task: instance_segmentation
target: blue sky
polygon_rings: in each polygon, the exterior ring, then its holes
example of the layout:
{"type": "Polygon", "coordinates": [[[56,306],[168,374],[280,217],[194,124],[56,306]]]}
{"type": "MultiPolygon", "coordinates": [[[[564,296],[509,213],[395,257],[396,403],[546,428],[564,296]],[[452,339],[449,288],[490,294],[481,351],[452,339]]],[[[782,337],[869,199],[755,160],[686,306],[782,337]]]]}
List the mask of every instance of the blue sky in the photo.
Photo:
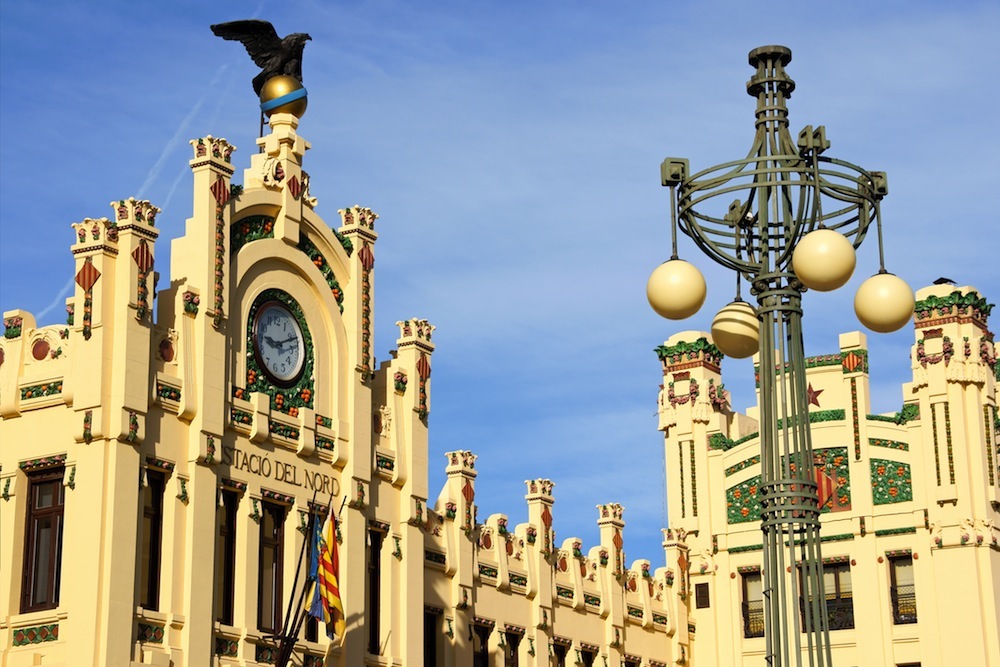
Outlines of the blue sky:
{"type": "MultiPolygon", "coordinates": [[[[257,72],[240,45],[213,37],[208,24],[254,16],[272,21],[279,33],[310,32],[303,72],[311,100],[299,130],[314,146],[306,158],[320,213],[332,222],[338,208],[360,203],[379,212],[376,276],[376,354],[385,359],[404,317],[426,317],[437,326],[431,423],[432,497],[443,482],[444,451],[470,448],[480,455],[479,518],[505,511],[514,523],[526,520],[523,479],[546,476],[555,480],[557,539],[574,536],[596,543],[596,504],[615,500],[626,505],[626,552],[662,565],[659,529],[665,525],[662,439],[656,430],[655,401],[661,372],[652,348],[680,329],[707,330],[715,312],[732,298],[732,280],[682,238],[680,255],[701,267],[709,282],[709,297],[701,313],[682,323],[663,321],[645,303],[644,285],[650,271],[669,256],[668,195],[658,184],[658,164],[667,155],[688,157],[695,169],[742,157],[753,139],[753,101],[745,92],[748,50],[764,44],[785,44],[794,52],[788,71],[798,85],[790,104],[791,127],[825,124],[833,155],[889,174],[890,194],[883,204],[888,267],[918,289],[942,275],[977,287],[995,302],[1000,297],[995,212],[1000,156],[996,117],[1000,102],[1000,6],[995,2],[778,3],[773,17],[751,2],[380,2],[2,3],[0,9],[0,309],[26,308],[46,324],[58,322],[72,271],[70,222],[109,214],[108,201],[136,195],[162,207],[157,263],[166,286],[170,238],[179,236],[190,210],[189,139],[211,133],[237,144],[236,164],[247,164],[258,128],[250,80],[257,72]]],[[[873,238],[861,249],[855,278],[837,293],[805,295],[807,354],[837,351],[837,333],[860,328],[851,306],[855,288],[878,268],[873,238]]],[[[870,334],[874,411],[898,410],[913,334],[909,329],[885,337],[870,334]]],[[[740,410],[754,401],[750,364],[726,360],[723,377],[740,410]]]]}

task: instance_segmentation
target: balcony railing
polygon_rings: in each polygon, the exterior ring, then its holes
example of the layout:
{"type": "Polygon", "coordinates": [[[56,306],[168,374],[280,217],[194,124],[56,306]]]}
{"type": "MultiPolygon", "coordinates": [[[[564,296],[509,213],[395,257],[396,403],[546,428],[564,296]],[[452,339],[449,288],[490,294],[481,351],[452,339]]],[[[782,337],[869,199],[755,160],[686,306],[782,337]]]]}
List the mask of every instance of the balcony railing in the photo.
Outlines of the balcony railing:
{"type": "Polygon", "coordinates": [[[893,619],[895,624],[911,624],[917,622],[916,598],[914,584],[889,587],[892,607],[893,619]]]}
{"type": "Polygon", "coordinates": [[[764,612],[762,600],[742,602],[742,613],[745,638],[755,638],[764,636],[764,612]]]}
{"type": "Polygon", "coordinates": [[[853,599],[849,598],[841,598],[827,599],[826,604],[829,627],[831,631],[836,630],[851,629],[855,628],[853,608],[853,599]]]}
{"type": "MultiPolygon", "coordinates": [[[[826,600],[826,608],[828,620],[828,626],[830,631],[852,629],[856,626],[854,625],[853,601],[851,597],[841,597],[839,598],[830,598],[826,600]]],[[[799,603],[802,627],[804,632],[806,622],[804,610],[804,600],[799,597],[799,603]]]]}

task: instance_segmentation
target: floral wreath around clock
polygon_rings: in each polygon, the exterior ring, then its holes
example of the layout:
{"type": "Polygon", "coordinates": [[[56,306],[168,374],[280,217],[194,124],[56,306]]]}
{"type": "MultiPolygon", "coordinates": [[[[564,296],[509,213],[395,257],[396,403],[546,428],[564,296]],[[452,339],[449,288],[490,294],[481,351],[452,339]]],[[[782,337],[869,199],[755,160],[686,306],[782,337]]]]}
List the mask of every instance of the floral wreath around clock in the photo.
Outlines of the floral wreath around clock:
{"type": "MultiPolygon", "coordinates": [[[[270,396],[272,408],[287,412],[299,407],[313,408],[314,404],[314,350],[313,341],[300,306],[289,294],[277,289],[268,289],[257,296],[247,316],[246,347],[246,392],[261,392],[270,396]],[[261,364],[262,360],[255,339],[255,327],[260,309],[278,306],[290,314],[301,335],[299,352],[302,356],[300,369],[285,382],[269,373],[261,364]]],[[[268,338],[265,342],[271,344],[276,351],[297,341],[284,338],[274,339],[268,338]]]]}

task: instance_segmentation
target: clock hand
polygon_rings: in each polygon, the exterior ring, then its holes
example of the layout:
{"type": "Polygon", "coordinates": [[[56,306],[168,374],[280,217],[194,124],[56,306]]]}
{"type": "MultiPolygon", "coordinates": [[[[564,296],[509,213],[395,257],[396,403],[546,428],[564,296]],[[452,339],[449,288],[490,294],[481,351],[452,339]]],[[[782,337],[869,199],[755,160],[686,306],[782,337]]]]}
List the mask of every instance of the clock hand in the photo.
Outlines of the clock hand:
{"type": "Polygon", "coordinates": [[[266,335],[263,335],[264,340],[272,347],[277,347],[281,345],[283,345],[282,344],[275,340],[271,338],[265,334],[266,335]]]}

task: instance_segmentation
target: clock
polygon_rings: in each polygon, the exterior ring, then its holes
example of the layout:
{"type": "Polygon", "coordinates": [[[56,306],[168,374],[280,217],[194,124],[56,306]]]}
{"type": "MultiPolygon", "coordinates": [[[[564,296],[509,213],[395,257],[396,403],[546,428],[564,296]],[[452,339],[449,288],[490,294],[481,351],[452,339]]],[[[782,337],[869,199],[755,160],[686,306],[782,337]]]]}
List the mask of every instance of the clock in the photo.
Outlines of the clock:
{"type": "Polygon", "coordinates": [[[303,332],[296,317],[284,303],[275,300],[262,303],[257,309],[252,326],[252,336],[253,352],[257,363],[269,380],[278,386],[287,387],[294,385],[300,377],[304,369],[306,353],[303,332]]]}

